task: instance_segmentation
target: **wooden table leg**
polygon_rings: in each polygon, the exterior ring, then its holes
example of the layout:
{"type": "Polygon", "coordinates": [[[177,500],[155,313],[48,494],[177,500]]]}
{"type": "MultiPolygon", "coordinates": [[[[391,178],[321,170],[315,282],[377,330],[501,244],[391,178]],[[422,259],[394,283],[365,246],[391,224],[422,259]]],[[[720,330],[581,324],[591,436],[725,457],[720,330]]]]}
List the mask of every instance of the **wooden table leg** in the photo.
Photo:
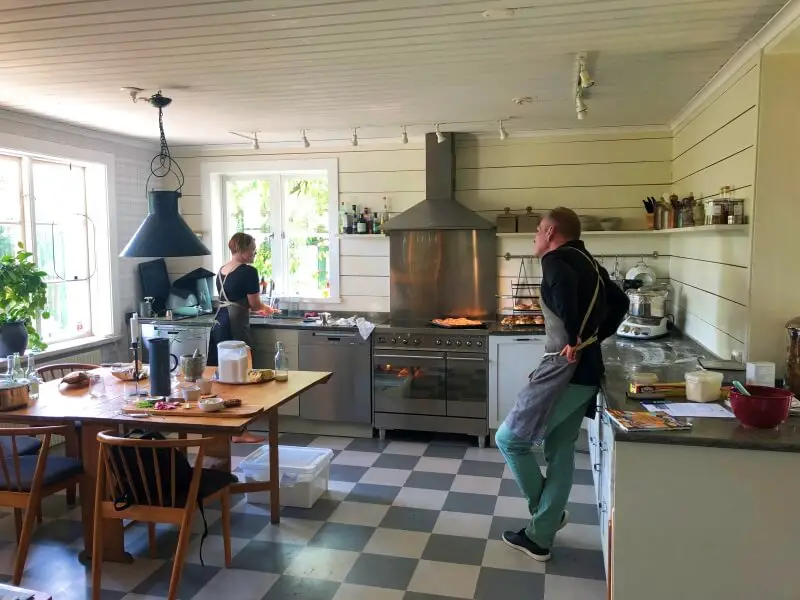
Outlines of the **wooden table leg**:
{"type": "MultiPolygon", "coordinates": [[[[91,558],[93,538],[95,494],[99,455],[99,445],[97,441],[97,433],[109,429],[108,425],[90,422],[84,422],[81,429],[82,449],[82,461],[84,469],[84,473],[80,487],[80,499],[84,538],[84,549],[80,554],[80,562],[89,562],[91,558]]],[[[123,521],[118,519],[108,519],[103,526],[103,560],[113,562],[124,562],[129,563],[133,561],[133,557],[125,551],[123,521]]]]}
{"type": "Polygon", "coordinates": [[[268,436],[270,467],[270,498],[271,524],[278,524],[280,521],[280,487],[278,439],[279,435],[278,426],[278,409],[274,408],[268,412],[268,423],[269,431],[268,436]]]}

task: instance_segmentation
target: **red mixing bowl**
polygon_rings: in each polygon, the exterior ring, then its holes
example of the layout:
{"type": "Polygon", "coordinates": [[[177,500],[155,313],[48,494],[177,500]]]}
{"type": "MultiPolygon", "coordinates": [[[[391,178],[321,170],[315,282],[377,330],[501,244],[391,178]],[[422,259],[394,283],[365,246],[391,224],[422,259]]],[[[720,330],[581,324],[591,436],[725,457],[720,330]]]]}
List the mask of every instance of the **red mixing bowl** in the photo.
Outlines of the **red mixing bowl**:
{"type": "Polygon", "coordinates": [[[733,413],[742,424],[748,427],[763,429],[770,429],[776,427],[785,421],[788,417],[792,396],[791,391],[777,388],[752,385],[746,385],[746,389],[752,395],[746,396],[733,389],[730,393],[730,400],[733,413]]]}

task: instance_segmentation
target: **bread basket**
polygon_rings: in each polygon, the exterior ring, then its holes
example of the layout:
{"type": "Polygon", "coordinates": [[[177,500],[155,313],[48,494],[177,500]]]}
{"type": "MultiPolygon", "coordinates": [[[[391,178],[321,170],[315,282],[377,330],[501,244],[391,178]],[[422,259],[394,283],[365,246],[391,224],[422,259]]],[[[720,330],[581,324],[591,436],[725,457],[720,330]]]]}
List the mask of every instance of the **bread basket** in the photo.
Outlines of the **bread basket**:
{"type": "Polygon", "coordinates": [[[27,406],[29,399],[29,383],[26,381],[0,381],[0,411],[8,411],[13,410],[27,406]]]}

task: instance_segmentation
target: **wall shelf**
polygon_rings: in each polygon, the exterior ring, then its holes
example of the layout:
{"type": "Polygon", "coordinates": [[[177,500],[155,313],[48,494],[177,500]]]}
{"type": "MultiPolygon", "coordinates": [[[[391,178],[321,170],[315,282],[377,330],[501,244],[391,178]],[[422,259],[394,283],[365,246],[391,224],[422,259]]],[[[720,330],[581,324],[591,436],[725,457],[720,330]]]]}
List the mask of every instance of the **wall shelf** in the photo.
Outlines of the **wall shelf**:
{"type": "MultiPolygon", "coordinates": [[[[647,230],[583,231],[580,237],[589,236],[631,236],[654,235],[688,234],[697,233],[716,233],[747,232],[749,229],[749,225],[707,225],[683,228],[677,228],[658,230],[647,230]]],[[[498,233],[497,238],[513,238],[532,237],[534,233],[498,233]]]]}

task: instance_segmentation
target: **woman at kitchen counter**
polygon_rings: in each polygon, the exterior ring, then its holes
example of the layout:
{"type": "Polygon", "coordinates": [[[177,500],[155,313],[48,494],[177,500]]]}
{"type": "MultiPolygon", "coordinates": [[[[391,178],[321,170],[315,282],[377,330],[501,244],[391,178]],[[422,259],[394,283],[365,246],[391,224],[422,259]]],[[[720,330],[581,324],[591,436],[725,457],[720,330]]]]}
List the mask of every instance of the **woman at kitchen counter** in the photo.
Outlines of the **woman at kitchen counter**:
{"type": "MultiPolygon", "coordinates": [[[[260,296],[259,279],[258,271],[252,266],[256,252],[256,242],[253,236],[238,231],[231,238],[228,245],[232,257],[219,271],[216,278],[216,287],[221,302],[211,331],[207,365],[218,366],[218,351],[217,346],[219,342],[235,340],[251,345],[250,332],[250,311],[268,315],[277,311],[262,303],[260,296]]],[[[235,443],[257,443],[265,441],[263,437],[244,432],[243,436],[236,436],[231,439],[235,443]]]]}

